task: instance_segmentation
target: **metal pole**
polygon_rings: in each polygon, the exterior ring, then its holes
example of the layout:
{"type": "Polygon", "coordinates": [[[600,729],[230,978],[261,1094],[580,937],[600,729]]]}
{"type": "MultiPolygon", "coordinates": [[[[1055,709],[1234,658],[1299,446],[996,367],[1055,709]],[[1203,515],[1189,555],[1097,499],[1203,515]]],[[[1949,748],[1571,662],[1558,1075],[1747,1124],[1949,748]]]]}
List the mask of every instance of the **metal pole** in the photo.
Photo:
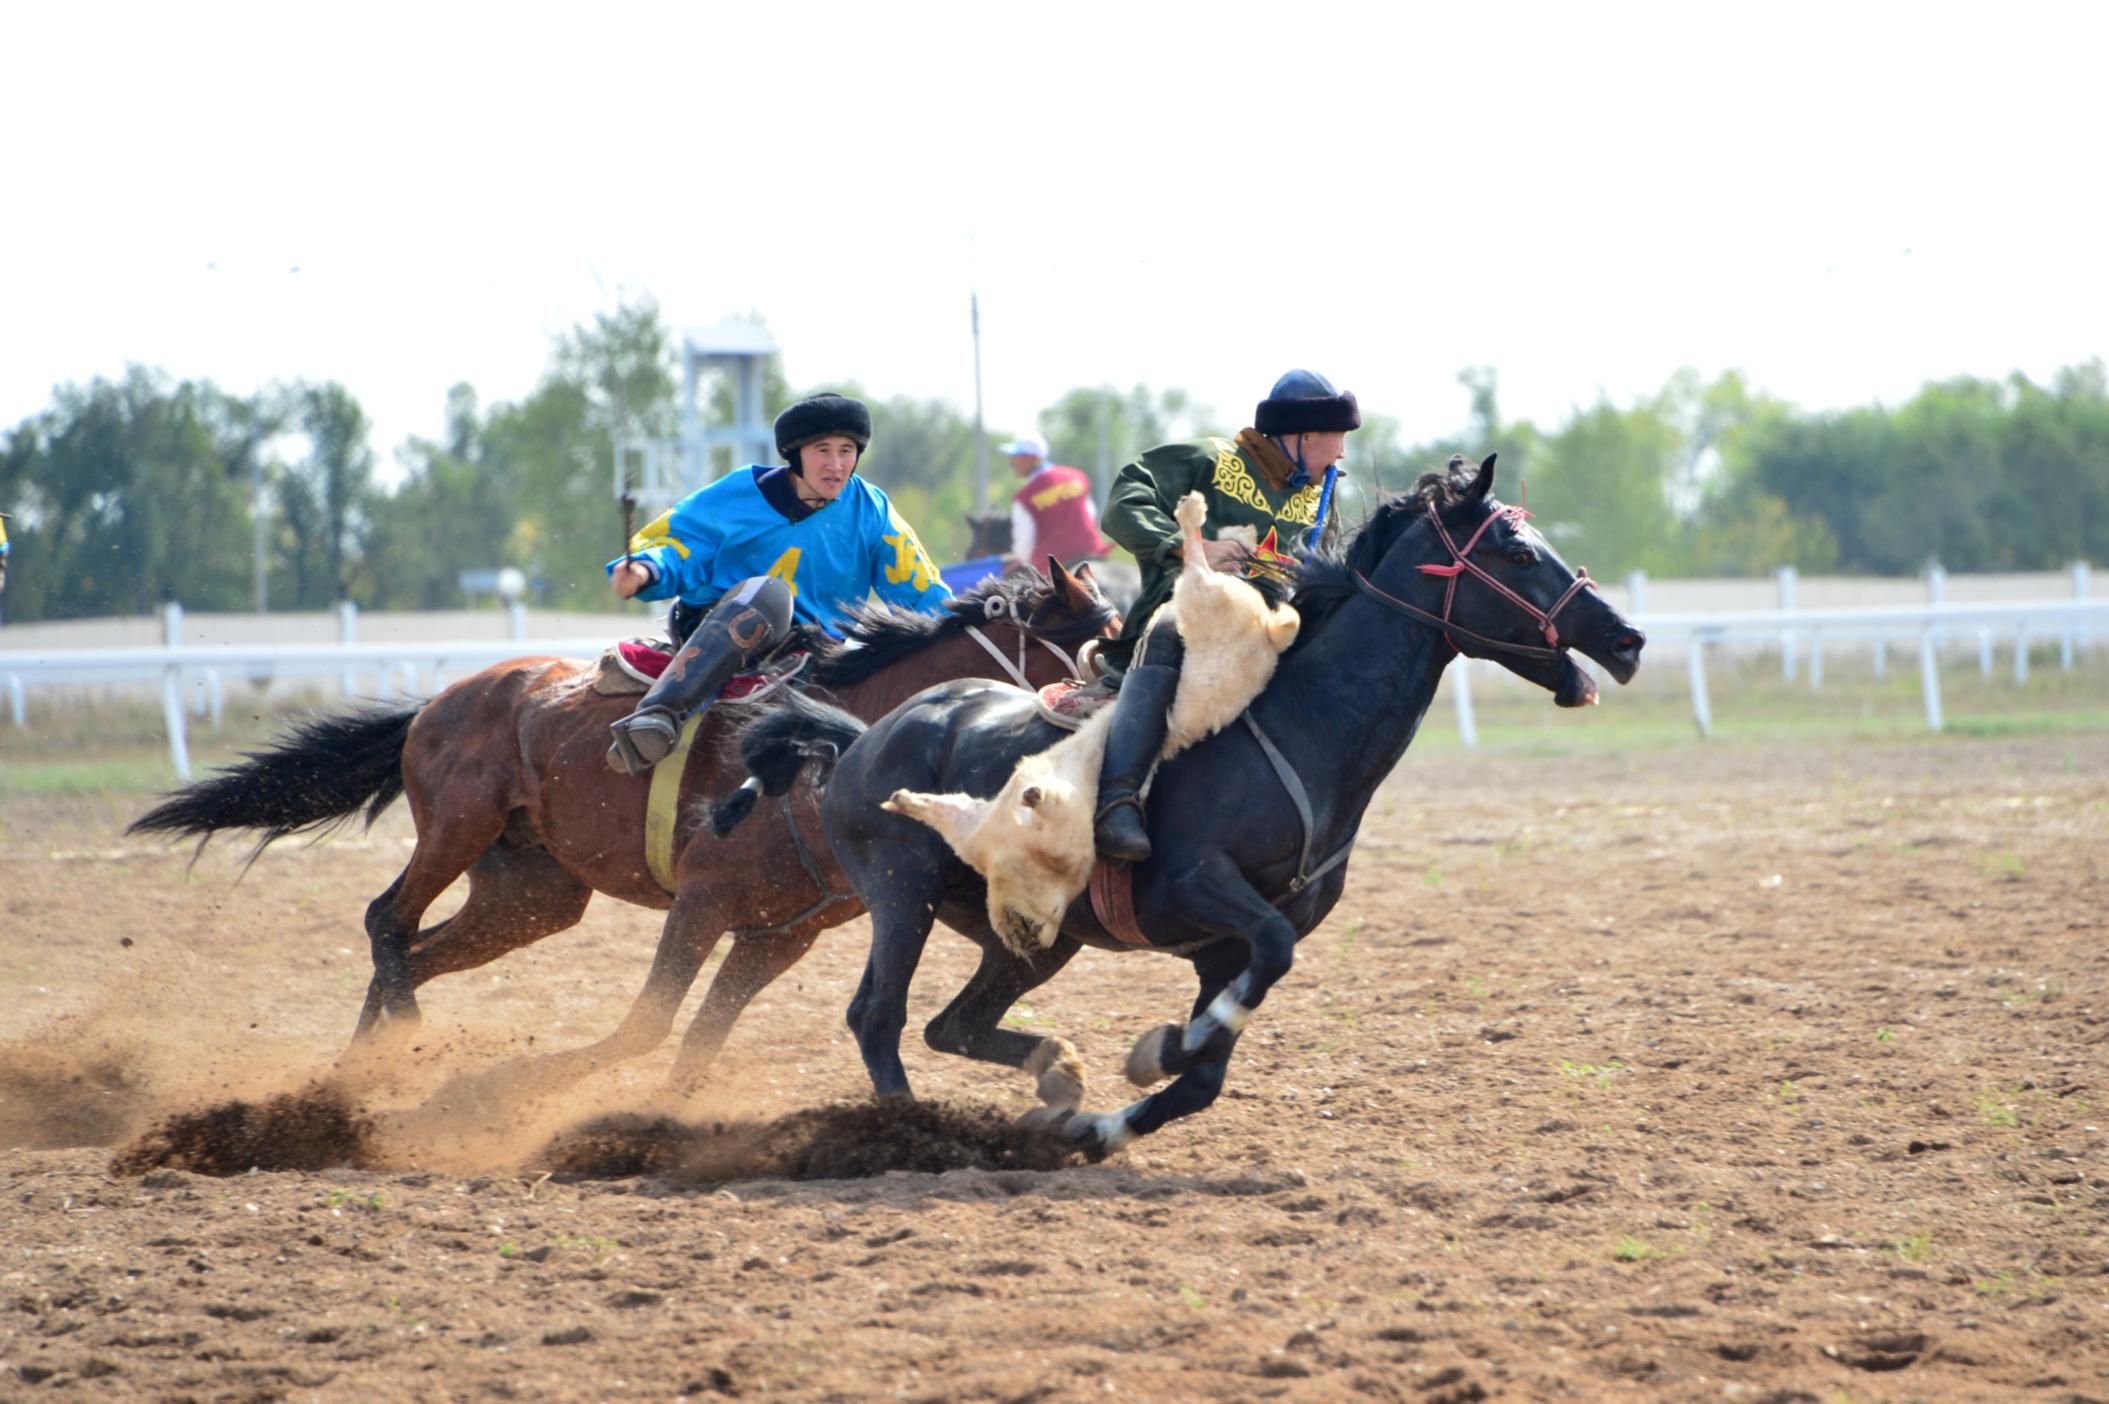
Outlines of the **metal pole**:
{"type": "Polygon", "coordinates": [[[978,290],[970,292],[970,309],[974,362],[976,455],[975,459],[974,500],[976,516],[987,514],[989,501],[989,476],[986,434],[984,424],[980,334],[979,327],[978,290]]]}
{"type": "Polygon", "coordinates": [[[1711,737],[1713,727],[1705,668],[1706,638],[1701,634],[1694,633],[1688,648],[1688,675],[1695,721],[1702,737],[1711,737]]]}
{"type": "Polygon", "coordinates": [[[1457,666],[1449,670],[1447,675],[1451,683],[1459,733],[1466,748],[1476,748],[1477,742],[1476,722],[1470,683],[1472,659],[1460,657],[1457,661],[1457,666]]]}

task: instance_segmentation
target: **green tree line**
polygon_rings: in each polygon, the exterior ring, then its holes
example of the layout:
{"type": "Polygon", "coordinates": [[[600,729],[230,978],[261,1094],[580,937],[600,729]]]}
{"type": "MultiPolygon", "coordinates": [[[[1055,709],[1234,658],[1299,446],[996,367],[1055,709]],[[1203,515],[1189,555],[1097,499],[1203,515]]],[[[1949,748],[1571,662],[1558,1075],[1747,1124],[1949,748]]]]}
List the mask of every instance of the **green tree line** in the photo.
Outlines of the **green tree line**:
{"type": "MultiPolygon", "coordinates": [[[[601,564],[620,544],[611,470],[618,441],[673,436],[679,417],[674,341],[653,302],[628,301],[555,339],[543,377],[524,399],[485,405],[466,383],[449,391],[441,436],[403,445],[399,481],[380,481],[367,418],[353,392],[336,383],[276,385],[246,398],[135,366],[118,379],[60,386],[49,405],[0,439],[0,510],[11,512],[15,554],[5,613],[15,620],[146,613],[166,599],[203,611],[251,608],[260,519],[265,593],[273,609],[454,607],[464,603],[459,571],[513,564],[529,575],[540,607],[598,608],[605,600],[601,564]]],[[[1688,371],[1629,405],[1602,398],[1550,426],[1505,418],[1491,368],[1462,371],[1471,406],[1466,424],[1440,440],[1410,444],[1380,411],[1350,441],[1351,518],[1452,453],[1501,452],[1505,496],[1522,499],[1565,553],[1607,579],[1638,567],[1658,576],[1756,574],[1785,563],[1812,572],[1912,574],[1934,560],[1955,571],[2055,569],[2109,548],[2109,383],[2099,360],[2061,370],[2044,386],[2022,377],[1930,383],[1905,404],[1809,414],[1757,392],[1733,372],[1709,382],[1688,371]]],[[[887,490],[939,560],[958,559],[967,547],[977,441],[971,416],[944,400],[870,399],[876,437],[861,469],[887,490]]],[[[1095,387],[1072,389],[1029,426],[990,426],[990,445],[1017,429],[1037,428],[1057,459],[1104,473],[1155,443],[1194,432],[1235,432],[1177,389],[1095,387]]],[[[771,416],[798,395],[775,366],[764,379],[771,416]]],[[[992,507],[1009,499],[1009,465],[989,450],[992,507]]],[[[730,419],[730,387],[719,386],[711,419],[730,419]]]]}

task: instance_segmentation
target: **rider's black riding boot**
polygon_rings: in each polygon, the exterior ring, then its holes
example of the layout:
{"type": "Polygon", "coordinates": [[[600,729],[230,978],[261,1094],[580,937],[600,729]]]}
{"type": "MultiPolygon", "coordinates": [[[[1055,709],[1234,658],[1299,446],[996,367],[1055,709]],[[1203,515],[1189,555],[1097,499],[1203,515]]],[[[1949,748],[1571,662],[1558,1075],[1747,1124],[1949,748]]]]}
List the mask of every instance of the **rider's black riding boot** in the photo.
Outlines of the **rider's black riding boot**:
{"type": "Polygon", "coordinates": [[[744,666],[763,657],[789,635],[792,607],[791,590],[780,580],[769,576],[747,580],[710,608],[670,662],[666,670],[640,700],[632,714],[610,725],[614,738],[607,755],[610,767],[632,776],[646,772],[673,751],[687,716],[707,708],[725,684],[744,666]]]}
{"type": "Polygon", "coordinates": [[[1108,734],[1099,783],[1094,840],[1097,853],[1109,861],[1135,863],[1148,858],[1151,851],[1139,792],[1146,782],[1164,744],[1170,708],[1183,664],[1183,644],[1169,622],[1151,631],[1140,659],[1122,678],[1108,734]]]}

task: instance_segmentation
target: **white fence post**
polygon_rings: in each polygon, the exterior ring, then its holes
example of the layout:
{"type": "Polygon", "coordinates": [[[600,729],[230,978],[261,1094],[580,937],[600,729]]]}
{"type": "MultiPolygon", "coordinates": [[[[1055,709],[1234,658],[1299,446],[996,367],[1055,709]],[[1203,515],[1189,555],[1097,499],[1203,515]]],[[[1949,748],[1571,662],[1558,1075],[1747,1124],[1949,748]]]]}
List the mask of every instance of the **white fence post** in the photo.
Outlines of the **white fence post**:
{"type": "MultiPolygon", "coordinates": [[[[2088,642],[2089,631],[2085,620],[2076,622],[2066,633],[2061,643],[2061,666],[2068,671],[2074,666],[2076,645],[2083,645],[2088,642]]],[[[2078,602],[2088,599],[2090,583],[2090,564],[2085,561],[2076,561],[2070,568],[2073,598],[2078,602]]]]}
{"type": "Polygon", "coordinates": [[[1992,635],[1989,627],[1979,627],[1978,634],[1980,670],[1982,676],[1988,678],[1992,676],[1994,665],[1992,635]]]}
{"type": "Polygon", "coordinates": [[[1809,640],[1809,683],[1812,693],[1820,692],[1823,684],[1824,644],[1821,632],[1812,629],[1809,640]]]}
{"type": "MultiPolygon", "coordinates": [[[[1779,566],[1774,572],[1778,595],[1778,609],[1783,613],[1795,610],[1798,579],[1796,566],[1779,566]]],[[[1783,680],[1789,683],[1794,681],[1796,674],[1796,635],[1791,625],[1781,631],[1780,640],[1783,680]]]]}
{"type": "Polygon", "coordinates": [[[8,688],[13,725],[17,728],[26,727],[25,690],[20,678],[11,674],[6,677],[8,688]]]}
{"type": "Polygon", "coordinates": [[[1448,671],[1456,713],[1457,724],[1463,744],[1469,748],[1477,748],[1476,720],[1470,683],[1470,678],[1473,660],[1467,657],[1459,656],[1454,667],[1448,671]]]}
{"type": "Polygon", "coordinates": [[[509,629],[509,638],[514,641],[522,641],[527,637],[526,622],[527,611],[524,601],[516,597],[509,601],[507,606],[509,629]]]}
{"type": "Polygon", "coordinates": [[[1873,675],[1878,680],[1885,679],[1887,670],[1888,640],[1882,636],[1875,639],[1873,655],[1873,675]]]}
{"type": "Polygon", "coordinates": [[[1646,613],[1646,594],[1648,579],[1646,571],[1637,569],[1630,572],[1626,578],[1626,587],[1628,595],[1628,616],[1637,616],[1646,613]]]}
{"type": "Polygon", "coordinates": [[[1689,683],[1695,720],[1702,737],[1711,737],[1713,727],[1705,668],[1706,636],[1695,631],[1690,641],[1687,654],[1689,683]]]}
{"type": "Polygon", "coordinates": [[[1944,729],[1938,668],[1938,649],[1935,629],[1930,625],[1921,632],[1920,659],[1926,718],[1930,730],[1938,732],[1944,729]]]}
{"type": "MultiPolygon", "coordinates": [[[[178,780],[186,783],[192,778],[187,746],[186,718],[182,695],[182,668],[172,663],[163,670],[162,684],[164,716],[168,737],[172,767],[178,780]]],[[[169,601],[164,604],[161,614],[164,647],[174,649],[182,643],[183,609],[179,602],[169,601]]]]}
{"type": "Polygon", "coordinates": [[[2017,626],[2015,637],[2014,681],[2017,686],[2025,685],[2028,676],[2029,662],[2029,642],[2026,622],[2017,626]]]}
{"type": "MultiPolygon", "coordinates": [[[[356,642],[358,606],[346,599],[337,606],[340,643],[348,645],[356,642]]],[[[355,690],[355,678],[348,666],[340,675],[340,685],[343,695],[350,698],[355,690]]]]}

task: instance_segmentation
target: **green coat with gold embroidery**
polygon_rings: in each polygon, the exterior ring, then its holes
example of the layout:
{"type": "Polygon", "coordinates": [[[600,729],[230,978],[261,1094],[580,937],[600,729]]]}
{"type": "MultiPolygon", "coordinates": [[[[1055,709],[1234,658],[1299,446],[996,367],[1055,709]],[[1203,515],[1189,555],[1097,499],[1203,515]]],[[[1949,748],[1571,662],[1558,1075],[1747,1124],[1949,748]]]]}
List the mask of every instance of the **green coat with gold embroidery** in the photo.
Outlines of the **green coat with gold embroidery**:
{"type": "Polygon", "coordinates": [[[1271,530],[1278,533],[1278,547],[1286,555],[1315,523],[1320,493],[1317,484],[1276,491],[1242,457],[1233,439],[1212,437],[1153,448],[1120,470],[1101,518],[1101,531],[1133,554],[1142,569],[1142,590],[1117,640],[1103,648],[1103,657],[1124,671],[1156,611],[1169,599],[1181,562],[1175,554],[1181,535],[1172,514],[1177,503],[1188,491],[1200,491],[1208,503],[1203,536],[1217,540],[1226,528],[1250,526],[1263,543],[1271,530]]]}

